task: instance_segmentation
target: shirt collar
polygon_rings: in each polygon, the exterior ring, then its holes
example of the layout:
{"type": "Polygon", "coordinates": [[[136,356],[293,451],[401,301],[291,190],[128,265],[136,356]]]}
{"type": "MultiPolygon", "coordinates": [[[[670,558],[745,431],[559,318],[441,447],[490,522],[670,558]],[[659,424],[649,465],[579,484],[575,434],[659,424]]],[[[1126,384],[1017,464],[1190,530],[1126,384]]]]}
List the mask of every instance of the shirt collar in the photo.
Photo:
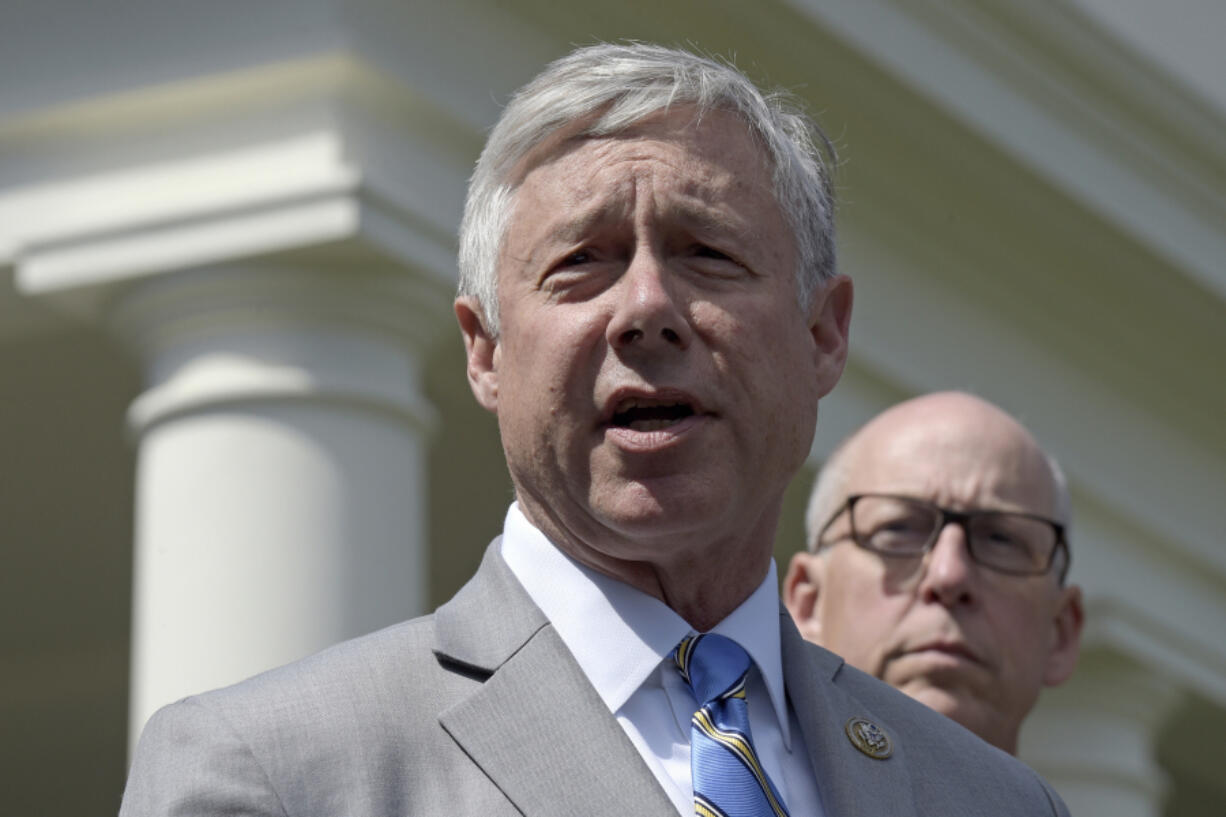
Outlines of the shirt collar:
{"type": "Polygon", "coordinates": [[[780,611],[776,562],[771,558],[766,576],[756,590],[730,614],[710,631],[734,640],[745,649],[759,669],[776,715],[784,745],[790,749],[790,725],[787,713],[781,654],[780,611]]]}
{"type": "MultiPolygon", "coordinates": [[[[504,521],[501,553],[506,563],[558,633],[611,713],[616,713],[686,635],[693,631],[689,624],[660,600],[578,563],[556,548],[522,513],[513,502],[504,521]]],[[[762,676],[786,746],[790,746],[790,731],[785,699],[781,657],[777,571],[772,558],[767,574],[753,594],[711,630],[736,641],[747,651],[762,676]]]]}

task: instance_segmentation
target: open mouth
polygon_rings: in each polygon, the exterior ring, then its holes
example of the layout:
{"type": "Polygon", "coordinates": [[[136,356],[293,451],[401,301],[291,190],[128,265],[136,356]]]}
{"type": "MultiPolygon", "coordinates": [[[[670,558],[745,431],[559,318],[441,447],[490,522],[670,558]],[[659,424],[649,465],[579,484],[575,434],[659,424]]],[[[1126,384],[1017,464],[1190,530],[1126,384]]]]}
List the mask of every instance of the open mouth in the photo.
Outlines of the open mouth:
{"type": "Polygon", "coordinates": [[[638,398],[632,398],[619,401],[609,422],[612,427],[625,428],[636,431],[648,432],[666,429],[677,424],[696,413],[693,406],[684,401],[666,401],[638,398]]]}

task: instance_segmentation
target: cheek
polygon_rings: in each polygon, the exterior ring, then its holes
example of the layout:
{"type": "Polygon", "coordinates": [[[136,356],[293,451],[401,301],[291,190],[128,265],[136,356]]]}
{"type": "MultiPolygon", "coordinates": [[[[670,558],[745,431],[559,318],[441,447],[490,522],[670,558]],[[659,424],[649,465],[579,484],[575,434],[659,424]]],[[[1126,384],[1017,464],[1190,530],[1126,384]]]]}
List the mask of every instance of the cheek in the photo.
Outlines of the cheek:
{"type": "Polygon", "coordinates": [[[505,444],[521,449],[520,456],[530,455],[534,459],[540,456],[549,441],[551,429],[557,429],[566,406],[564,392],[567,348],[518,338],[516,342],[506,342],[502,367],[499,374],[499,396],[498,419],[505,444]]]}
{"type": "Polygon", "coordinates": [[[513,363],[513,367],[503,379],[516,383],[524,393],[519,396],[526,400],[535,397],[542,403],[566,390],[576,391],[573,384],[588,384],[593,380],[603,336],[598,320],[593,315],[576,313],[556,307],[552,309],[540,309],[518,315],[515,324],[504,329],[502,359],[513,363]]]}
{"type": "Polygon", "coordinates": [[[827,572],[819,602],[824,645],[841,655],[853,664],[869,672],[879,672],[880,656],[892,645],[894,631],[905,607],[905,599],[883,594],[879,572],[864,565],[848,565],[841,569],[832,569],[827,572]]]}
{"type": "Polygon", "coordinates": [[[1016,671],[1031,674],[1041,672],[1043,661],[1053,643],[1054,634],[1052,605],[1046,600],[1037,601],[1026,598],[1007,598],[998,596],[998,603],[992,611],[992,629],[999,643],[1002,654],[1016,671]]]}
{"type": "Polygon", "coordinates": [[[756,421],[756,434],[767,436],[765,450],[785,449],[795,454],[797,467],[807,456],[817,420],[817,378],[808,334],[789,316],[781,316],[777,310],[761,310],[740,321],[724,312],[712,309],[709,314],[696,310],[696,320],[728,388],[756,421]],[[759,422],[768,417],[771,422],[759,422]]]}
{"type": "Polygon", "coordinates": [[[790,427],[783,430],[791,436],[810,438],[816,425],[819,391],[817,363],[812,338],[798,318],[779,318],[762,333],[764,341],[756,344],[756,373],[759,389],[766,394],[770,394],[782,413],[780,419],[788,422],[790,427]]]}

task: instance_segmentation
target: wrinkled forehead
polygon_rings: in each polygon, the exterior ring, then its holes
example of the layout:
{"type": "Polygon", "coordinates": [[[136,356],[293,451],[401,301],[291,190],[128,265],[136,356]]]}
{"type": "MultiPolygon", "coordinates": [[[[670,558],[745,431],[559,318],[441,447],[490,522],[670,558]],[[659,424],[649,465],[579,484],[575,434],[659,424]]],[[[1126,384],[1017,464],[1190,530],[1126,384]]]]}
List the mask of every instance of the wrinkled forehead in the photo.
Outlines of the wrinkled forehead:
{"type": "Polygon", "coordinates": [[[879,492],[913,495],[959,509],[992,509],[1025,511],[1049,516],[1056,514],[1056,490],[1048,463],[1036,443],[1022,427],[1001,422],[973,423],[933,419],[902,426],[870,429],[849,454],[848,493],[879,492]]]}

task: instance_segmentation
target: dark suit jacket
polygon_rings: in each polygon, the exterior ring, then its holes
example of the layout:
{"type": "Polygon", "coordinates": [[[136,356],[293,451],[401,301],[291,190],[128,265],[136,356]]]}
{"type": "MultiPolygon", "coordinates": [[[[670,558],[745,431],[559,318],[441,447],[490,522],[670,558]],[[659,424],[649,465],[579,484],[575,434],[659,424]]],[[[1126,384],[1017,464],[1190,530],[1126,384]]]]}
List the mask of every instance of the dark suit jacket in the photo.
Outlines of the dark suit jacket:
{"type": "MultiPolygon", "coordinates": [[[[517,815],[537,817],[676,815],[670,801],[551,626],[501,559],[497,539],[473,579],[433,615],[397,625],[224,689],[189,698],[162,709],[149,721],[138,746],[121,810],[123,817],[185,815],[517,815]]],[[[862,815],[1068,815],[1058,797],[1033,771],[953,723],[802,639],[781,608],[782,649],[786,688],[808,748],[827,817],[862,815]],[[876,722],[893,740],[894,752],[887,760],[872,759],[852,746],[843,726],[854,715],[876,722]]]]}

